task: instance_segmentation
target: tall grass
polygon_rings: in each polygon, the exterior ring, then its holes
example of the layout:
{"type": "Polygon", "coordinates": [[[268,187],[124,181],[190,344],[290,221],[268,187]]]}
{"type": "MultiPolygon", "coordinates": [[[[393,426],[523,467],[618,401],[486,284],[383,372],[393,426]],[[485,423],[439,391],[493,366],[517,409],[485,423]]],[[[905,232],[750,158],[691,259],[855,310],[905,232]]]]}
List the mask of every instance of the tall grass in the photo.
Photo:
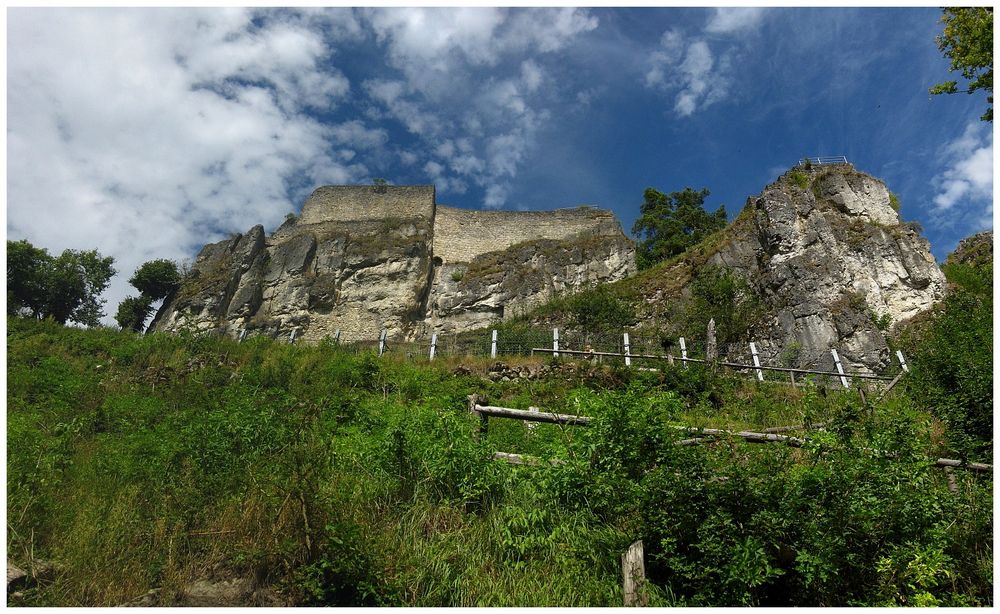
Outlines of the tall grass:
{"type": "Polygon", "coordinates": [[[272,587],[291,603],[310,605],[510,606],[620,606],[619,556],[635,538],[646,542],[653,605],[767,603],[785,591],[801,604],[898,603],[991,604],[991,483],[963,475],[958,497],[951,494],[944,476],[921,460],[935,449],[931,419],[901,397],[869,414],[850,393],[793,390],[714,375],[697,368],[654,373],[576,365],[543,380],[491,382],[483,377],[488,361],[454,358],[429,363],[251,338],[242,344],[226,339],[70,329],[46,322],[8,319],[8,552],[16,562],[40,558],[57,561],[59,572],[52,580],[26,592],[23,603],[34,605],[117,605],[157,587],[165,604],[194,578],[235,574],[272,587]],[[676,424],[757,427],[823,420],[833,426],[814,448],[799,450],[731,443],[678,449],[676,424]],[[475,391],[495,403],[593,416],[592,428],[573,428],[493,419],[485,435],[467,409],[467,395],[475,391]],[[561,465],[511,466],[491,460],[497,450],[564,460],[561,465]],[[837,541],[855,522],[880,528],[870,540],[861,534],[837,541]],[[822,579],[840,566],[858,577],[845,585],[822,579]],[[877,448],[897,450],[893,458],[858,452],[877,448]],[[843,500],[831,518],[820,503],[843,500]],[[865,552],[865,561],[845,558],[851,549],[865,552]]]}

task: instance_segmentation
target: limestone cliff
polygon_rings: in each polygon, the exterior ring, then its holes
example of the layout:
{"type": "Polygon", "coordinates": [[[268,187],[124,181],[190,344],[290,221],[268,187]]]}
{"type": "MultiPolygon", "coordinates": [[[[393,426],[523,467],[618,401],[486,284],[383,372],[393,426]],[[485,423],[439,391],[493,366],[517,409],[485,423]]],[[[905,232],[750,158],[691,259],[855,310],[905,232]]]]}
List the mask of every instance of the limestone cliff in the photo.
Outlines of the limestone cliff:
{"type": "Polygon", "coordinates": [[[433,186],[327,186],[317,189],[307,201],[299,218],[289,220],[268,237],[259,225],[242,235],[204,247],[179,291],[165,302],[150,328],[154,330],[218,330],[234,336],[246,329],[250,334],[286,335],[296,328],[298,339],[319,340],[340,330],[342,340],[374,339],[383,327],[395,338],[411,338],[431,332],[459,332],[483,326],[530,308],[557,294],[623,278],[635,270],[633,249],[612,213],[586,207],[545,212],[488,212],[457,209],[436,204],[433,186]]]}
{"type": "Polygon", "coordinates": [[[700,266],[719,266],[735,271],[747,279],[769,309],[755,334],[757,344],[772,365],[782,361],[778,357],[793,347],[797,365],[830,365],[830,348],[836,348],[851,368],[879,370],[888,364],[890,358],[883,330],[926,309],[943,296],[946,281],[929,250],[929,244],[912,226],[901,221],[884,183],[845,164],[793,168],[749,201],[736,221],[708,245],[695,250],[675,264],[649,271],[639,285],[645,315],[654,327],[658,303],[685,295],[687,282],[700,266]]]}

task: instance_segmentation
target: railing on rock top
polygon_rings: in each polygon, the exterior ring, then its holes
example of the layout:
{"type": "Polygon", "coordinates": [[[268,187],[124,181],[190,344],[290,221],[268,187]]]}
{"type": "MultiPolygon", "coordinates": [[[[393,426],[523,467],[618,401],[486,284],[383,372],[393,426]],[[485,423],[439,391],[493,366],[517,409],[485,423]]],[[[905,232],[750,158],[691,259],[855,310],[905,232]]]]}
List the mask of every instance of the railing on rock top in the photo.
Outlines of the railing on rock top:
{"type": "Polygon", "coordinates": [[[802,166],[807,164],[815,165],[848,164],[847,156],[816,156],[814,157],[807,157],[799,160],[797,165],[802,166]]]}

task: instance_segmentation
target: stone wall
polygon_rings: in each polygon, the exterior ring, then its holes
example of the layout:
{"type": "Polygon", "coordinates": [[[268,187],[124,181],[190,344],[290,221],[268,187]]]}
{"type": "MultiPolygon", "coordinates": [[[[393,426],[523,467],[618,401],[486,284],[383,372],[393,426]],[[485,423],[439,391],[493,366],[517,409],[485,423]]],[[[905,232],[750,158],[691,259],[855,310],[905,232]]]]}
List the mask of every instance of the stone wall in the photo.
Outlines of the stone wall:
{"type": "Polygon", "coordinates": [[[324,186],[316,189],[305,202],[299,223],[308,224],[362,220],[388,220],[406,218],[422,218],[430,220],[434,217],[435,197],[435,189],[433,185],[419,186],[373,186],[341,185],[339,186],[324,186]]]}
{"type": "Polygon", "coordinates": [[[585,233],[598,236],[621,236],[621,228],[616,218],[609,211],[583,207],[545,211],[518,212],[470,210],[438,205],[434,221],[434,257],[442,259],[443,263],[468,262],[482,254],[506,249],[521,242],[543,239],[561,240],[575,237],[585,233]]]}

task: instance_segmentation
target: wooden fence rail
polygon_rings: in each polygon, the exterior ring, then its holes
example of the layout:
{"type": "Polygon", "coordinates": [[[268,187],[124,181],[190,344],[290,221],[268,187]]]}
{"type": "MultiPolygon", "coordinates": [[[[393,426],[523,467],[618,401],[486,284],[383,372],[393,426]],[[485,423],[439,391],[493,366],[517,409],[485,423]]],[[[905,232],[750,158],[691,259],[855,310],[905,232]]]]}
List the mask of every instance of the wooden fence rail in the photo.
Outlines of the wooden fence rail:
{"type": "MultiPolygon", "coordinates": [[[[804,429],[805,425],[776,427],[759,432],[755,431],[735,431],[722,429],[674,425],[670,427],[696,436],[676,441],[674,445],[687,446],[705,444],[718,437],[738,437],[749,443],[781,443],[794,447],[802,447],[807,441],[802,438],[782,435],[777,432],[804,429]]],[[[469,411],[479,416],[482,420],[481,432],[486,432],[489,417],[516,419],[532,422],[538,422],[578,426],[589,426],[594,418],[588,416],[570,415],[485,405],[478,404],[476,395],[469,395],[469,411]]],[[[993,466],[989,464],[970,462],[956,459],[938,458],[934,464],[939,467],[954,468],[962,468],[977,472],[992,472],[993,466]]],[[[514,453],[496,452],[493,458],[520,465],[539,463],[534,460],[514,453]]],[[[822,428],[824,425],[810,425],[811,428],[822,428]]]]}
{"type": "Polygon", "coordinates": [[[490,417],[520,419],[530,422],[552,423],[579,426],[589,426],[592,419],[588,417],[517,409],[493,406],[487,406],[475,404],[471,410],[476,415],[490,417]]]}

